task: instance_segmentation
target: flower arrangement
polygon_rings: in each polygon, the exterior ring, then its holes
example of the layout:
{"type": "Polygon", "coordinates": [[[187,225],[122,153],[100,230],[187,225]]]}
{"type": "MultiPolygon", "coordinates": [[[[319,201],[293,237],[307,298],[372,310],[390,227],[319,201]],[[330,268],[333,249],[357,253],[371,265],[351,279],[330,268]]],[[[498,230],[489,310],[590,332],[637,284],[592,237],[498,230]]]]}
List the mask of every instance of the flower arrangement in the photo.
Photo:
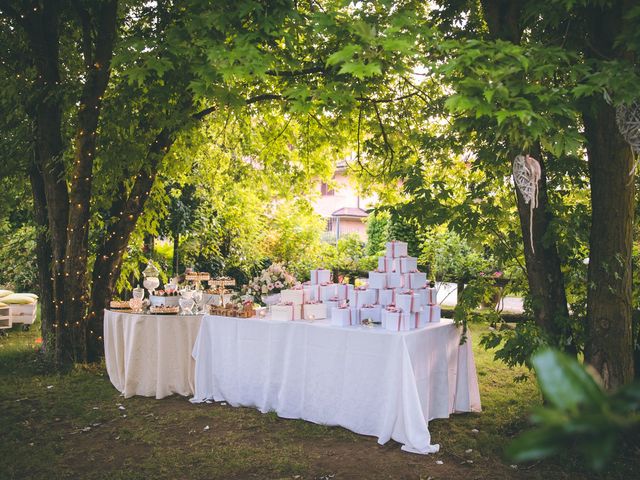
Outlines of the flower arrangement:
{"type": "Polygon", "coordinates": [[[297,283],[296,278],[285,269],[283,265],[275,263],[264,270],[243,288],[242,294],[253,296],[256,301],[260,301],[261,297],[267,295],[280,293],[281,290],[294,287],[297,283]]]}

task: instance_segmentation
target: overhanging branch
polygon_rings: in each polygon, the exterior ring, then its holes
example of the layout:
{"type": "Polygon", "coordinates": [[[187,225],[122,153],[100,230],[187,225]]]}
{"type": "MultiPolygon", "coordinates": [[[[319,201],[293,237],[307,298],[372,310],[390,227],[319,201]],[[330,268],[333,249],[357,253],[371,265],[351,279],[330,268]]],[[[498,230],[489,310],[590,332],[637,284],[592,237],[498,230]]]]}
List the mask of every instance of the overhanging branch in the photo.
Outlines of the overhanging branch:
{"type": "MultiPolygon", "coordinates": [[[[286,98],[281,95],[277,94],[263,94],[252,97],[245,100],[245,104],[247,105],[264,101],[275,100],[281,100],[286,98]]],[[[212,106],[204,109],[199,112],[195,113],[192,117],[196,120],[201,120],[208,115],[217,110],[218,106],[212,106]]]]}

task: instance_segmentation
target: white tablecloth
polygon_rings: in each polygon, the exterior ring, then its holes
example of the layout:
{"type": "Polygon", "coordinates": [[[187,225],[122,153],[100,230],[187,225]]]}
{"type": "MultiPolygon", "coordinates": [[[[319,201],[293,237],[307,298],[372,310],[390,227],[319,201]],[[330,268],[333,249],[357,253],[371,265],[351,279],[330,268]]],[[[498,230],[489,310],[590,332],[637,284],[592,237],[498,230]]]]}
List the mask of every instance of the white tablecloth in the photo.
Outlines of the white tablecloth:
{"type": "Polygon", "coordinates": [[[196,362],[195,395],[192,401],[199,402],[209,399],[228,402],[232,405],[257,407],[261,412],[275,411],[280,417],[303,419],[321,424],[342,426],[357,433],[376,436],[381,445],[392,439],[403,444],[403,450],[419,453],[433,453],[440,447],[431,443],[428,421],[435,418],[445,418],[454,412],[481,411],[477,379],[470,339],[460,347],[460,331],[449,321],[406,332],[392,332],[370,327],[332,327],[328,321],[304,322],[283,322],[266,319],[242,319],[205,315],[193,352],[196,362]]]}
{"type": "Polygon", "coordinates": [[[194,371],[195,363],[191,356],[191,352],[198,334],[202,316],[149,315],[122,313],[106,310],[104,317],[104,340],[106,368],[112,384],[127,398],[137,395],[160,398],[175,394],[190,396],[194,394],[194,371]]]}

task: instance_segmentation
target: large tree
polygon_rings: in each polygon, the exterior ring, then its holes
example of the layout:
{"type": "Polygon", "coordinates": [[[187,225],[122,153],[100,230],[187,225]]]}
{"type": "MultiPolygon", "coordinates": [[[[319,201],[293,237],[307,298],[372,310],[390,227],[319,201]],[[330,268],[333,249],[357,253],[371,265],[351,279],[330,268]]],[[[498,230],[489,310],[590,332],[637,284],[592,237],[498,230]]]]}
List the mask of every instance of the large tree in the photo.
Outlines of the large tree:
{"type": "Polygon", "coordinates": [[[12,98],[22,109],[33,126],[33,159],[30,168],[36,217],[43,228],[38,250],[43,308],[43,335],[58,365],[101,355],[102,312],[111,297],[121,268],[123,255],[167,153],[179,135],[227,102],[237,106],[281,97],[256,91],[258,83],[236,82],[237,89],[230,88],[236,75],[244,79],[259,62],[270,64],[272,57],[254,58],[261,45],[274,44],[278,32],[274,30],[293,10],[289,2],[268,5],[249,1],[245,8],[227,2],[194,2],[188,5],[174,5],[168,2],[141,5],[105,0],[94,2],[54,1],[27,3],[0,1],[2,42],[6,52],[2,62],[12,80],[23,88],[14,89],[12,98]],[[240,67],[224,54],[249,55],[240,67]],[[95,251],[89,249],[90,240],[96,243],[95,251]]]}

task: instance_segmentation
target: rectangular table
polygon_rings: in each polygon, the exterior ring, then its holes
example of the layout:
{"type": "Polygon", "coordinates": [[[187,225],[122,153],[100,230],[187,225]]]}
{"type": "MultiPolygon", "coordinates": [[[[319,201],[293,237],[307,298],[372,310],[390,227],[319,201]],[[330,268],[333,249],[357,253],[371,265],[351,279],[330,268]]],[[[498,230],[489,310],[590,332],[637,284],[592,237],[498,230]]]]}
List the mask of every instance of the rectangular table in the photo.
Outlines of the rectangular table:
{"type": "Polygon", "coordinates": [[[108,375],[113,385],[127,398],[137,395],[153,397],[160,399],[173,394],[191,396],[194,392],[194,374],[195,364],[191,354],[200,326],[202,315],[163,315],[135,314],[105,310],[104,319],[104,335],[105,361],[108,375]]]}
{"type": "Polygon", "coordinates": [[[310,322],[300,321],[288,322],[265,319],[243,319],[207,315],[203,319],[193,351],[195,362],[195,395],[192,402],[209,400],[226,401],[235,406],[255,407],[264,413],[274,410],[280,417],[302,419],[321,424],[341,426],[360,434],[376,436],[381,445],[392,439],[403,444],[402,450],[418,453],[432,453],[438,451],[438,445],[431,443],[428,421],[435,418],[446,418],[453,412],[478,412],[481,407],[476,373],[470,339],[460,346],[460,331],[450,320],[407,332],[393,332],[371,327],[335,327],[325,320],[310,322]]]}

